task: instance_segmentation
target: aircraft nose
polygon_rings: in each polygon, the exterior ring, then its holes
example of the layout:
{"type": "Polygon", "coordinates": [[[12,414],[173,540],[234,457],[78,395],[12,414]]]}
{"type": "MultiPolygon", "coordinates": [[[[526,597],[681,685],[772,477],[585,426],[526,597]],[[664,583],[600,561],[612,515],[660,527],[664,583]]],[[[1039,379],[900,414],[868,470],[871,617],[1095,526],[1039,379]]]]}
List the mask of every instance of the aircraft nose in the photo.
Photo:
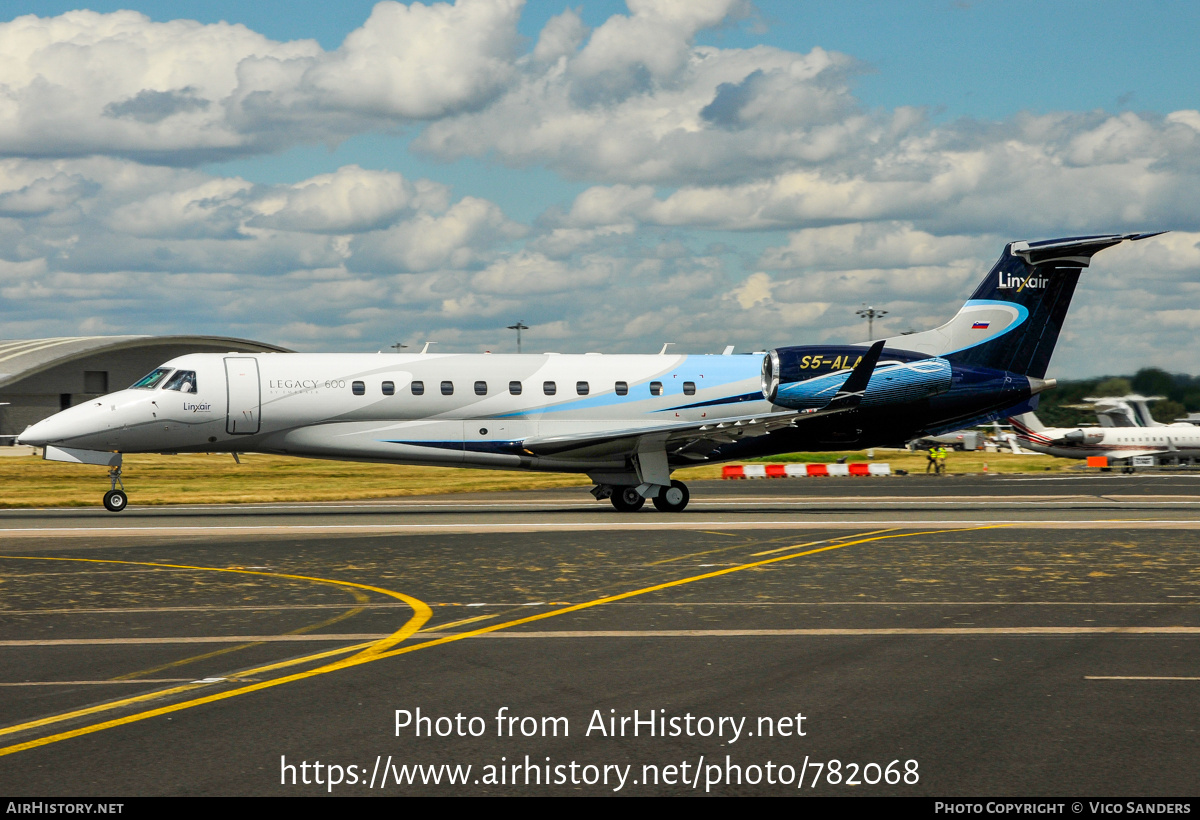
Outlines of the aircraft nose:
{"type": "Polygon", "coordinates": [[[87,412],[90,408],[80,406],[63,411],[32,425],[18,436],[17,443],[25,445],[44,446],[48,444],[65,443],[75,438],[100,432],[104,429],[104,425],[96,423],[93,414],[87,412]]]}
{"type": "Polygon", "coordinates": [[[53,416],[31,425],[17,437],[16,443],[22,445],[44,446],[49,443],[60,440],[65,437],[62,423],[53,416]]]}

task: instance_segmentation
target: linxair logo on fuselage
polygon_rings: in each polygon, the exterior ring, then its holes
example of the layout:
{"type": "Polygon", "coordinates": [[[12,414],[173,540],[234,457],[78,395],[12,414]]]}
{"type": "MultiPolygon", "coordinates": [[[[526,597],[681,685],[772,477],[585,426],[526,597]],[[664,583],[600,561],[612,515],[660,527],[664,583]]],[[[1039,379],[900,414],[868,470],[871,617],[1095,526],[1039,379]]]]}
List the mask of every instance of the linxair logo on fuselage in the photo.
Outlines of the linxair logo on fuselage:
{"type": "Polygon", "coordinates": [[[1005,271],[1001,270],[998,275],[999,276],[998,289],[1015,289],[1020,292],[1027,288],[1032,289],[1042,289],[1049,283],[1049,279],[1039,275],[1035,272],[1026,277],[1015,276],[1005,271]]]}

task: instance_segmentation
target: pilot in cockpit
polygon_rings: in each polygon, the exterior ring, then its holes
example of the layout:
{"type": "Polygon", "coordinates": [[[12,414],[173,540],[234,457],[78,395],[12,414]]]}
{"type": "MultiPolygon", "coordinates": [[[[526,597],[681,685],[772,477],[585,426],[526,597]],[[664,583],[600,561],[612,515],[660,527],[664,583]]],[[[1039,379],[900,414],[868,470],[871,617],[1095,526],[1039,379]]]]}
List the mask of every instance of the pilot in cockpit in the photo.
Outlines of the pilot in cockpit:
{"type": "Polygon", "coordinates": [[[185,393],[192,393],[196,392],[196,371],[179,370],[171,377],[163,389],[168,390],[174,390],[185,393]]]}

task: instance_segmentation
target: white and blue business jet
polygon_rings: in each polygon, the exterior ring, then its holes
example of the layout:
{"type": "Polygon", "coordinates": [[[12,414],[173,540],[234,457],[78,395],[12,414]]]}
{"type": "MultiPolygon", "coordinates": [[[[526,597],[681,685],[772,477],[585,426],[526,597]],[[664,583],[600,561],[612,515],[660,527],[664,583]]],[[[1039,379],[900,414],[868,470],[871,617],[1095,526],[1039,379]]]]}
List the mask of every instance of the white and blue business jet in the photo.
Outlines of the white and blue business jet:
{"type": "Polygon", "coordinates": [[[1035,407],[1037,394],[1055,384],[1044,377],[1077,281],[1095,253],[1127,240],[1139,240],[1157,234],[1124,234],[1012,243],[953,320],[933,330],[861,344],[784,347],[762,354],[724,355],[392,354],[191,354],[165,363],[127,389],[63,411],[22,432],[19,442],[43,447],[47,459],[109,466],[112,485],[103,502],[113,512],[127,506],[120,473],[122,453],[251,452],[371,462],[584,473],[594,482],[593,495],[628,513],[650,500],[661,511],[682,511],[689,501],[688,488],[670,475],[679,467],[788,452],[882,446],[1015,415],[1035,407]]]}

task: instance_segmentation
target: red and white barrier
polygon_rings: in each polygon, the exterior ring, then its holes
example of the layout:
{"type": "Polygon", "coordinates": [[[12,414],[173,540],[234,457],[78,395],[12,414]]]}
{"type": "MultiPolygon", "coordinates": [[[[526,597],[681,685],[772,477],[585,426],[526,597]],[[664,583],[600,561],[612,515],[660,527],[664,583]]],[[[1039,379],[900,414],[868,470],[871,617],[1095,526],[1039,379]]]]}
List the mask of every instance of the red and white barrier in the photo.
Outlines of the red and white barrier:
{"type": "Polygon", "coordinates": [[[722,470],[722,479],[783,478],[817,476],[877,476],[892,475],[889,463],[871,463],[830,464],[820,463],[759,464],[725,465],[722,470]]]}

